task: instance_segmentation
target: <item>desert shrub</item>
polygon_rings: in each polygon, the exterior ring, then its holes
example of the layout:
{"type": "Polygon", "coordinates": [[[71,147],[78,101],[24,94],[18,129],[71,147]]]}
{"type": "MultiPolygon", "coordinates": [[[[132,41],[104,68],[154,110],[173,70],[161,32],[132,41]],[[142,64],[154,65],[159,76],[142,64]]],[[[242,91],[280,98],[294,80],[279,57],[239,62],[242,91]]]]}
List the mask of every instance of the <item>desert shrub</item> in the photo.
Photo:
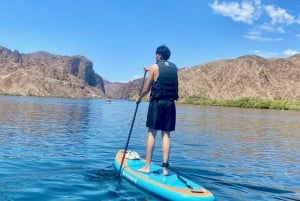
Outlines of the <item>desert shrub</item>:
{"type": "Polygon", "coordinates": [[[275,100],[271,100],[255,98],[248,97],[237,99],[239,100],[221,100],[211,99],[204,97],[197,97],[193,96],[195,97],[187,97],[184,103],[188,104],[199,105],[221,106],[231,107],[250,108],[266,109],[287,110],[299,110],[300,112],[300,101],[295,101],[275,100]]]}

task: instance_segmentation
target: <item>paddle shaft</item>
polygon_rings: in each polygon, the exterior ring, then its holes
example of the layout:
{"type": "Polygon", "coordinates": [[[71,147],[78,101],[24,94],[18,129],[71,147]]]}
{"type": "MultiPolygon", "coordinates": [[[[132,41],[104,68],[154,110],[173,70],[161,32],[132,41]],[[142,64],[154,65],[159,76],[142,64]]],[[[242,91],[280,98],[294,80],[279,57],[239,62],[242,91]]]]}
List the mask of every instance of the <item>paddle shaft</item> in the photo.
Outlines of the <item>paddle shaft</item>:
{"type": "MultiPolygon", "coordinates": [[[[137,112],[139,104],[139,102],[136,102],[136,106],[133,118],[130,129],[126,144],[124,151],[124,153],[122,157],[122,159],[118,173],[117,177],[119,177],[121,173],[121,171],[123,164],[125,156],[129,143],[132,131],[134,125],[135,119],[137,112]]],[[[139,94],[139,96],[142,92],[144,84],[147,71],[146,72],[145,70],[144,75],[141,88],[139,94]]]]}

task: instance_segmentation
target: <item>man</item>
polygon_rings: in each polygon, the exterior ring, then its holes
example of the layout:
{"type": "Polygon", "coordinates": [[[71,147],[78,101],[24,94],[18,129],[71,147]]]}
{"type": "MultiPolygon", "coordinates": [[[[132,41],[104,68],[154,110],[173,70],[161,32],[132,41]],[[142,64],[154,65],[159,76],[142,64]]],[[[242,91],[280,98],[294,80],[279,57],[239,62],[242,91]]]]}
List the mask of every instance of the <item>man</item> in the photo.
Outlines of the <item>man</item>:
{"type": "Polygon", "coordinates": [[[142,91],[140,95],[137,99],[138,104],[144,96],[151,90],[150,97],[150,101],[148,110],[146,126],[148,127],[148,133],[146,149],[146,163],[144,167],[138,170],[147,173],[151,172],[150,167],[152,158],[152,154],[154,149],[155,143],[155,138],[158,130],[161,130],[162,140],[163,161],[162,165],[163,169],[163,174],[168,176],[169,157],[171,144],[170,139],[170,132],[175,130],[176,116],[176,109],[174,101],[178,99],[178,80],[177,69],[176,65],[168,61],[170,57],[170,52],[169,48],[164,45],[157,47],[156,54],[156,63],[149,67],[145,67],[144,70],[148,72],[148,77],[146,81],[142,91]]]}

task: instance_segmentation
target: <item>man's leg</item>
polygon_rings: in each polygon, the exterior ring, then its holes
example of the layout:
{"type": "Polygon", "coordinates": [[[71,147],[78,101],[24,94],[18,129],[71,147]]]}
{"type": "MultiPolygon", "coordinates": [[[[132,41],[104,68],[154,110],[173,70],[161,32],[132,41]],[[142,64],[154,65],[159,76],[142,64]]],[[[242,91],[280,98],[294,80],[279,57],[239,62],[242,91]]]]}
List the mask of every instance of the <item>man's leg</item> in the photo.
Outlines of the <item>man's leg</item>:
{"type": "Polygon", "coordinates": [[[155,139],[157,131],[153,129],[149,128],[148,133],[147,143],[146,148],[146,165],[142,168],[137,171],[139,171],[143,172],[148,173],[150,172],[150,168],[152,157],[153,152],[155,144],[155,139]]]}
{"type": "Polygon", "coordinates": [[[168,169],[169,163],[168,165],[170,150],[171,145],[170,138],[170,132],[166,131],[162,131],[162,143],[163,159],[163,173],[164,175],[168,175],[168,169]]]}

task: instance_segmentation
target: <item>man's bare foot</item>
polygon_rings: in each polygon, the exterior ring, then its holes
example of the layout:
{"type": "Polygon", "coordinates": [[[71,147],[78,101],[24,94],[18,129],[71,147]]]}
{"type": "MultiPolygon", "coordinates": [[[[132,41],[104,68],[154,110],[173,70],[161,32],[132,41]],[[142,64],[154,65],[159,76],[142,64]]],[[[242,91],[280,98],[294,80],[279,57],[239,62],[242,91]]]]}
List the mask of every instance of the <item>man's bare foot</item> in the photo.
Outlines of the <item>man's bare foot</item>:
{"type": "Polygon", "coordinates": [[[168,162],[163,162],[162,166],[163,168],[163,175],[167,176],[169,174],[168,170],[169,164],[168,162]]]}
{"type": "Polygon", "coordinates": [[[165,175],[165,176],[169,175],[168,169],[165,167],[163,169],[163,175],[165,175]]]}
{"type": "Polygon", "coordinates": [[[146,173],[150,173],[150,168],[148,167],[144,167],[137,170],[140,172],[146,173]]]}

